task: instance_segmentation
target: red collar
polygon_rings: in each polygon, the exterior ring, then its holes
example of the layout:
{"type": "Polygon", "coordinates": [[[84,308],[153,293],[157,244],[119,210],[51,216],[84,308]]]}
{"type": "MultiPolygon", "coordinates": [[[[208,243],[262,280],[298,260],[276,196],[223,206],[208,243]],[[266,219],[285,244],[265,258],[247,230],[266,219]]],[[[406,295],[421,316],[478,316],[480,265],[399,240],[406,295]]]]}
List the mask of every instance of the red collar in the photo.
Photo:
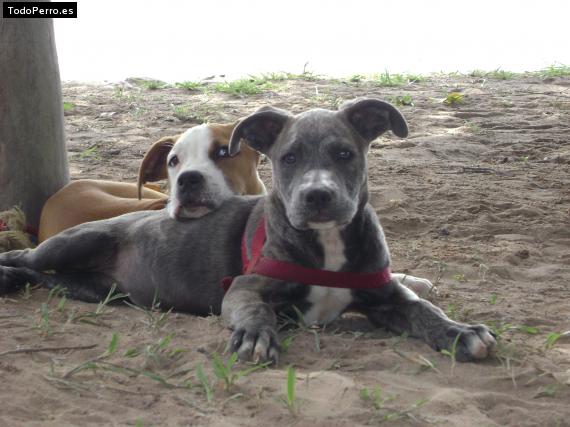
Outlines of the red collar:
{"type": "MultiPolygon", "coordinates": [[[[309,268],[288,262],[265,257],[261,255],[266,238],[265,219],[261,219],[253,237],[251,250],[252,258],[248,259],[247,252],[246,235],[243,236],[241,250],[242,251],[243,275],[256,274],[284,281],[296,282],[307,285],[315,285],[334,288],[361,289],[381,288],[389,284],[391,280],[391,272],[389,266],[379,271],[370,273],[338,272],[326,270],[309,268]]],[[[222,288],[227,291],[231,285],[234,277],[227,277],[222,280],[222,288]]]]}

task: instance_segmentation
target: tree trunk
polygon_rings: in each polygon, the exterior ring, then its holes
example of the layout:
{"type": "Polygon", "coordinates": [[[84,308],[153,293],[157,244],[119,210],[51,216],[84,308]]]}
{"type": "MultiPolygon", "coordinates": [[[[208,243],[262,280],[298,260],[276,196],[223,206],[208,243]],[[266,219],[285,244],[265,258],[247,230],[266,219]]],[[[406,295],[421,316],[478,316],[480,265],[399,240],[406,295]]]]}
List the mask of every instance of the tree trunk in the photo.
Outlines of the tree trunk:
{"type": "Polygon", "coordinates": [[[19,204],[25,213],[29,224],[37,228],[42,207],[46,200],[69,181],[69,174],[64,134],[61,86],[52,19],[34,19],[0,19],[0,212],[19,204]]]}

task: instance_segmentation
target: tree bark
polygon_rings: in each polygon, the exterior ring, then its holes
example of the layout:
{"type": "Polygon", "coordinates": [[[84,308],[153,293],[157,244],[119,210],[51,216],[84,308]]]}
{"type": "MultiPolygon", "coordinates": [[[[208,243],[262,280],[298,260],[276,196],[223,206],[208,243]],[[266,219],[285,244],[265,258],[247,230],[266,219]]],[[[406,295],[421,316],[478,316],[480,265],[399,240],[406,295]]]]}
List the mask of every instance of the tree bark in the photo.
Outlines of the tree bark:
{"type": "Polygon", "coordinates": [[[69,174],[64,132],[61,86],[52,19],[7,19],[1,18],[0,23],[0,211],[19,205],[25,213],[29,224],[37,227],[42,207],[46,200],[69,181],[69,174]]]}

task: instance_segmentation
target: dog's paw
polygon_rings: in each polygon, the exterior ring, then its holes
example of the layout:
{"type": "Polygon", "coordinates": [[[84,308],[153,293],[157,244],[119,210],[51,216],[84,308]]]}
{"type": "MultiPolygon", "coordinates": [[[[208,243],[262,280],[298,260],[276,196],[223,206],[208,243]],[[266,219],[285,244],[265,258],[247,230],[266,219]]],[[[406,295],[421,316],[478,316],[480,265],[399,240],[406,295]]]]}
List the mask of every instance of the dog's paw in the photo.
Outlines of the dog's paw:
{"type": "Polygon", "coordinates": [[[409,289],[413,291],[417,295],[422,298],[426,298],[434,288],[434,285],[430,281],[426,279],[404,274],[398,273],[393,273],[393,276],[399,280],[401,284],[405,286],[409,289]]]}
{"type": "Polygon", "coordinates": [[[446,332],[445,337],[447,342],[444,348],[450,353],[455,355],[455,359],[462,362],[484,359],[488,357],[496,344],[496,340],[490,330],[484,325],[476,325],[454,324],[446,332]]]}
{"type": "Polygon", "coordinates": [[[235,329],[231,336],[228,346],[228,351],[232,353],[237,352],[238,356],[240,360],[252,360],[256,362],[264,362],[269,361],[274,364],[278,363],[280,348],[279,342],[276,331],[273,328],[264,326],[255,326],[251,327],[247,326],[235,329]]]}
{"type": "Polygon", "coordinates": [[[19,268],[2,266],[0,264],[0,295],[12,293],[17,291],[25,286],[28,281],[28,276],[26,275],[24,270],[19,268]]]}

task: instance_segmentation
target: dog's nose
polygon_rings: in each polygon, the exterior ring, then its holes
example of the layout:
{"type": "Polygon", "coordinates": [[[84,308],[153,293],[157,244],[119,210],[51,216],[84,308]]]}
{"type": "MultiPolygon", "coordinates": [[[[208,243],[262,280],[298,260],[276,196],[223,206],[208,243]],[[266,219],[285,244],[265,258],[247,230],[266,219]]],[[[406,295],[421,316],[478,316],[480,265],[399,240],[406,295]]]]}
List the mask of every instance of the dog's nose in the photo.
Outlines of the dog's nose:
{"type": "Polygon", "coordinates": [[[195,190],[202,186],[204,181],[204,177],[202,173],[197,171],[189,171],[181,174],[178,178],[177,183],[181,190],[195,190]]]}
{"type": "Polygon", "coordinates": [[[312,189],[306,192],[304,196],[305,202],[308,206],[319,209],[327,207],[333,199],[333,194],[332,190],[324,188],[315,188],[317,189],[312,189]]]}

